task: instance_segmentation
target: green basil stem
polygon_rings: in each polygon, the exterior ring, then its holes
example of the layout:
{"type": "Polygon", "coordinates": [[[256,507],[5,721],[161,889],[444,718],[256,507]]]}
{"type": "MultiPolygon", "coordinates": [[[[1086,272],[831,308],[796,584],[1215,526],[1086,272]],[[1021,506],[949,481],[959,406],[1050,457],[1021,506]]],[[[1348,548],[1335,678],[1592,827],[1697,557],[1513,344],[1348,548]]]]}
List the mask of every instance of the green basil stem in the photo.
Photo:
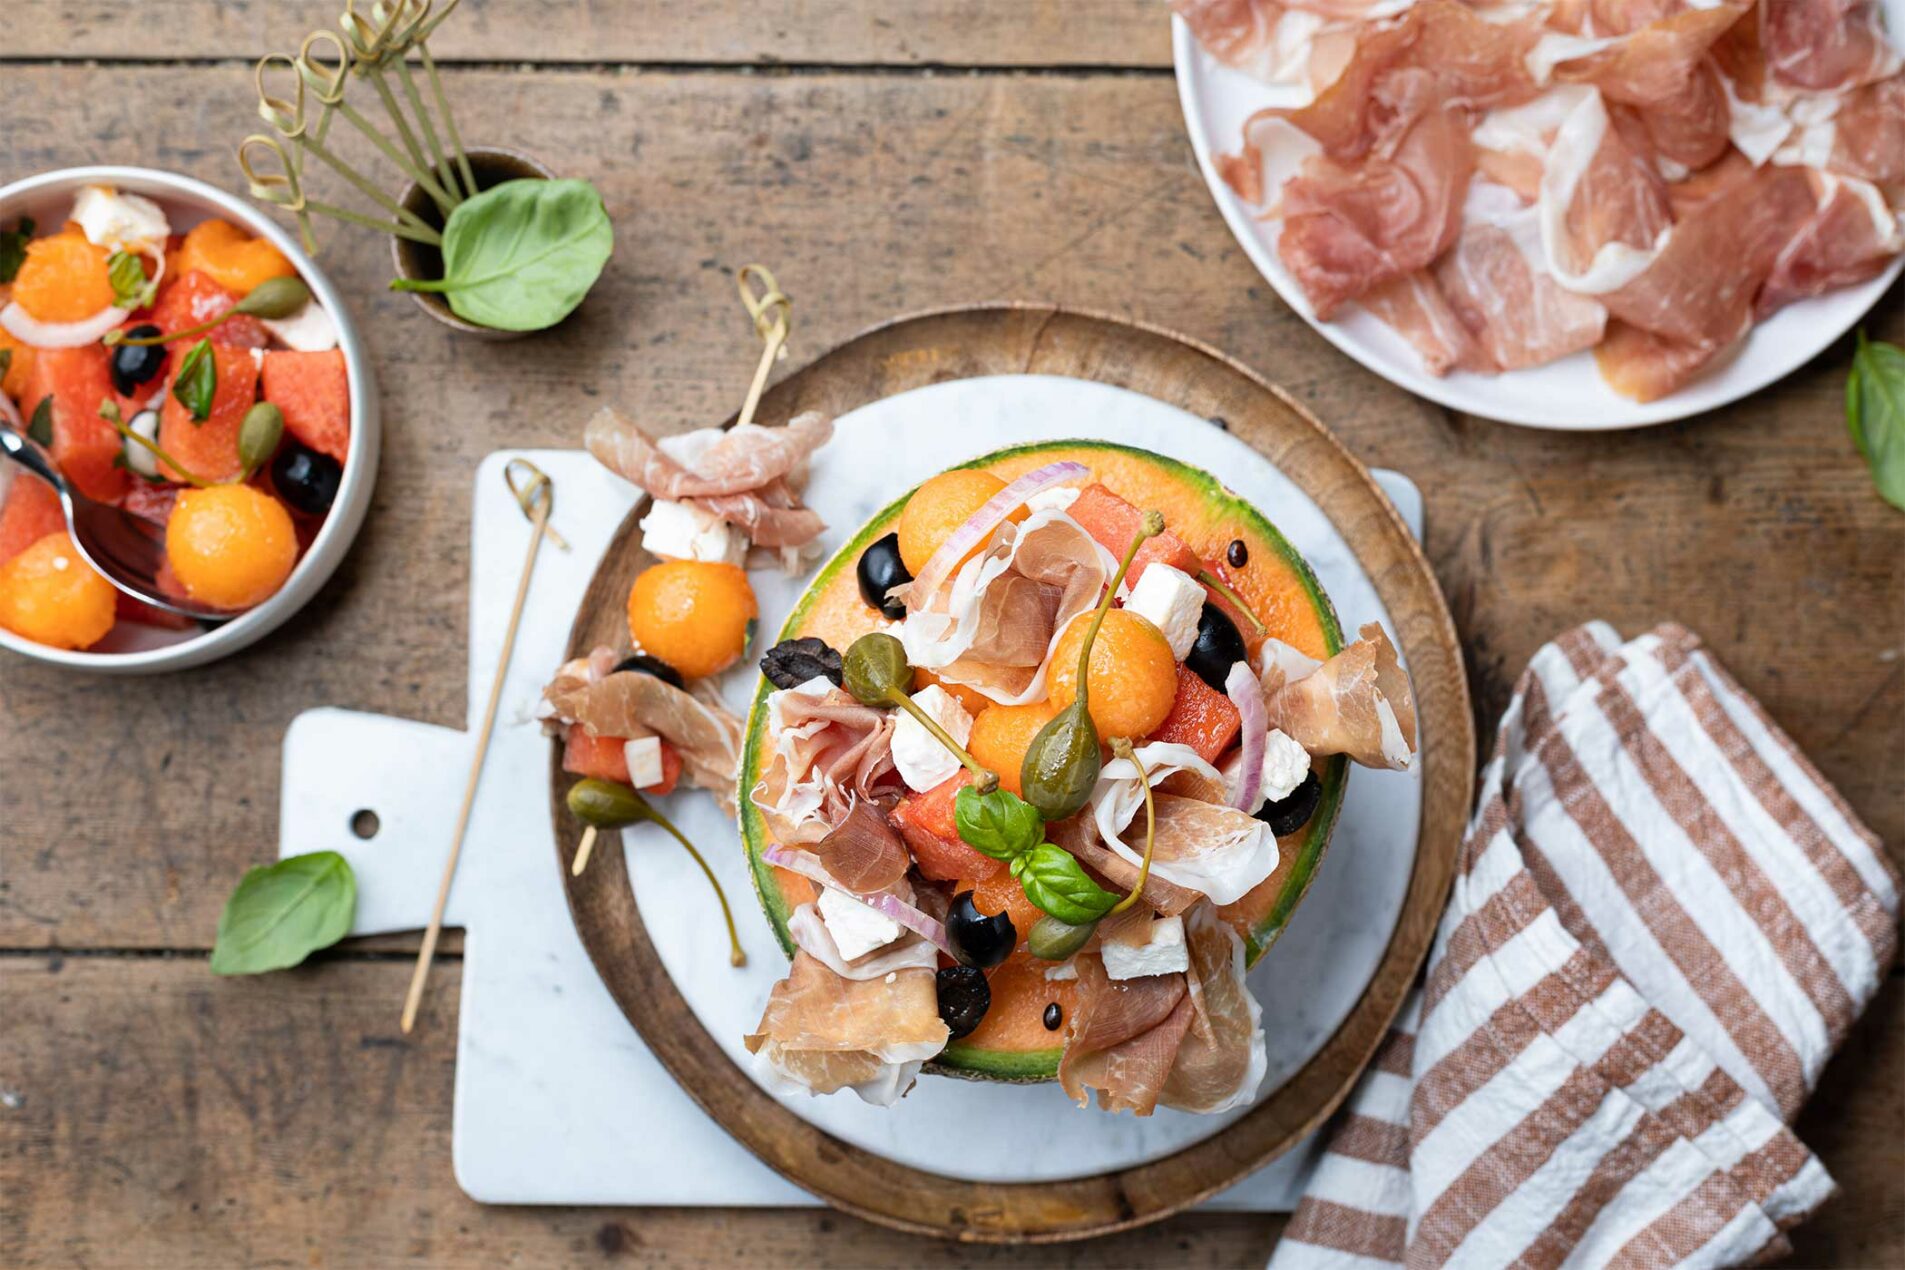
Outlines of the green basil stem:
{"type": "Polygon", "coordinates": [[[1267,627],[1254,613],[1240,595],[1224,581],[1209,570],[1200,570],[1196,576],[1198,581],[1214,590],[1245,616],[1259,635],[1267,635],[1267,627]]]}
{"type": "Polygon", "coordinates": [[[123,421],[116,403],[109,401],[100,406],[99,415],[124,439],[133,442],[147,450],[165,466],[176,472],[188,483],[197,488],[210,488],[214,483],[199,477],[176,461],[154,442],[132,431],[123,421]]]}
{"type": "Polygon", "coordinates": [[[1089,679],[1090,659],[1095,640],[1118,589],[1143,542],[1164,532],[1165,523],[1161,513],[1153,510],[1145,513],[1140,529],[1134,537],[1095,612],[1080,650],[1077,678],[1077,701],[1089,712],[1089,679]]]}
{"type": "Polygon", "coordinates": [[[889,697],[890,704],[907,712],[951,753],[974,777],[974,789],[981,795],[990,794],[999,787],[998,775],[982,765],[957,741],[903,692],[894,690],[889,697]]]}
{"type": "Polygon", "coordinates": [[[739,942],[736,924],[725,893],[704,857],[667,817],[638,795],[641,812],[637,818],[655,823],[677,840],[696,862],[714,890],[722,910],[731,946],[730,959],[732,967],[746,966],[746,956],[739,942]]]}
{"type": "Polygon", "coordinates": [[[1129,893],[1108,911],[1107,916],[1115,915],[1134,905],[1140,897],[1148,878],[1152,863],[1156,838],[1154,798],[1146,769],[1128,738],[1118,737],[1110,742],[1114,755],[1131,762],[1136,769],[1143,789],[1146,819],[1146,842],[1139,874],[1129,893]]]}

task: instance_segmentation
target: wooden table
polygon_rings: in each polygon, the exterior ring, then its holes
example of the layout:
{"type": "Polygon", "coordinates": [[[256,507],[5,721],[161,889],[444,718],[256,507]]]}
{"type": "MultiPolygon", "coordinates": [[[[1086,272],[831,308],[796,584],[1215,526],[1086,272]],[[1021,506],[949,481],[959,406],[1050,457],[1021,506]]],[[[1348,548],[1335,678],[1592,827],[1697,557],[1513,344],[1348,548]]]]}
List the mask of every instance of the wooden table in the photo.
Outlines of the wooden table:
{"type": "MultiPolygon", "coordinates": [[[[223,982],[205,964],[220,905],[243,868],[274,857],[279,739],[296,712],[325,703],[461,724],[470,473],[497,446],[570,444],[603,399],[664,430],[708,425],[736,406],[758,345],[735,305],[731,269],[765,260],[796,298],[796,360],[898,312],[987,298],[1047,299],[1161,323],[1218,345],[1289,388],[1367,461],[1407,471],[1427,495],[1427,546],[1464,636],[1485,743],[1526,658],[1550,634],[1597,615],[1630,632],[1670,617],[1699,630],[1897,853],[1905,828],[1905,518],[1883,504],[1847,441],[1840,410],[1850,339],[1746,404],[1690,422],[1612,436],[1556,436],[1454,415],[1390,387],[1337,353],[1276,300],[1231,240],[1197,174],[1179,115],[1159,0],[706,3],[470,0],[436,42],[468,141],[515,145],[600,185],[618,227],[617,255],[582,313],[554,334],[499,346],[457,338],[387,291],[388,249],[366,233],[330,231],[323,262],[350,296],[378,360],[387,436],[371,520],[340,574],[293,626],[218,667],[156,680],[91,680],[6,660],[0,705],[0,1265],[561,1264],[616,1258],[671,1264],[1261,1266],[1282,1220],[1193,1214],[1112,1243],[1040,1250],[960,1248],[912,1241],[824,1211],[488,1209],[456,1190],[449,1151],[457,973],[441,968],[414,1036],[396,1028],[414,940],[366,941],[292,974],[223,982]]],[[[247,61],[335,18],[337,1],[9,0],[0,42],[0,181],[90,161],[154,164],[238,187],[231,147],[254,127],[247,61]]],[[[1905,977],[1895,970],[1800,1124],[1845,1193],[1797,1238],[1801,1264],[1872,1265],[1905,1261],[1905,977]]],[[[1869,323],[1874,336],[1905,341],[1905,308],[1895,287],[1869,323]]]]}

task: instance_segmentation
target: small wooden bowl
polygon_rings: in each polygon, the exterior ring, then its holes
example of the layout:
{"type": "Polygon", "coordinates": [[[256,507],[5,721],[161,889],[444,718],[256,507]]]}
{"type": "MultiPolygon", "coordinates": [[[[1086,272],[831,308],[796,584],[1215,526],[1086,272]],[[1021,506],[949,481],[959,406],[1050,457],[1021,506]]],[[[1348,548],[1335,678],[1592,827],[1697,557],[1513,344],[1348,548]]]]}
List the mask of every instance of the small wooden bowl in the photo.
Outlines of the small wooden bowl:
{"type": "MultiPolygon", "coordinates": [[[[516,179],[555,179],[555,173],[535,158],[513,150],[496,147],[470,147],[465,149],[479,191],[516,179]]],[[[434,280],[443,277],[443,260],[438,248],[396,236],[391,237],[393,262],[399,277],[408,280],[434,280]]],[[[484,339],[498,341],[517,339],[532,332],[499,330],[463,319],[453,311],[444,295],[426,292],[411,292],[413,300],[432,318],[458,331],[484,339]]],[[[412,181],[401,199],[402,206],[440,231],[445,221],[437,206],[421,186],[412,181]]]]}

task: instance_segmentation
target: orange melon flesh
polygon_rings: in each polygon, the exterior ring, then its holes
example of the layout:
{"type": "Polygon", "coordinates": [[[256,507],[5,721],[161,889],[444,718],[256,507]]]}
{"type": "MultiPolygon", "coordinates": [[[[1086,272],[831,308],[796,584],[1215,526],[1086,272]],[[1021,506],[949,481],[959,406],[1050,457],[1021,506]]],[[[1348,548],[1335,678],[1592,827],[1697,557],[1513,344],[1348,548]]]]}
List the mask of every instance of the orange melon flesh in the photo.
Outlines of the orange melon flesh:
{"type": "MultiPolygon", "coordinates": [[[[1076,441],[1014,447],[972,461],[1007,481],[1061,459],[1089,467],[1091,478],[1138,507],[1162,512],[1169,531],[1206,562],[1247,602],[1272,636],[1319,660],[1340,650],[1342,639],[1336,616],[1307,565],[1265,517],[1200,469],[1139,449],[1102,442],[1076,441]],[[1232,540],[1244,542],[1246,559],[1240,568],[1223,563],[1232,540]]],[[[1054,1000],[1068,1019],[1075,984],[1044,979],[1045,964],[1020,951],[988,975],[993,1004],[978,1030],[950,1046],[935,1066],[944,1073],[996,1081],[1054,1080],[1064,1032],[1044,1029],[1043,1014],[1054,1000]]],[[[1317,764],[1324,791],[1316,814],[1304,829],[1281,840],[1277,872],[1241,900],[1218,910],[1243,934],[1252,964],[1281,932],[1313,875],[1340,810],[1347,765],[1339,756],[1317,764]]],[[[822,570],[782,627],[778,639],[815,635],[842,652],[859,637],[885,623],[859,596],[854,567],[864,548],[891,530],[905,504],[904,496],[875,516],[822,570]]],[[[812,882],[766,864],[760,854],[769,843],[763,820],[748,798],[764,764],[765,714],[761,704],[772,687],[761,681],[743,748],[740,825],[759,899],[786,952],[794,951],[786,923],[797,906],[816,898],[812,882]]],[[[1242,630],[1254,650],[1262,642],[1245,624],[1242,630]]]]}

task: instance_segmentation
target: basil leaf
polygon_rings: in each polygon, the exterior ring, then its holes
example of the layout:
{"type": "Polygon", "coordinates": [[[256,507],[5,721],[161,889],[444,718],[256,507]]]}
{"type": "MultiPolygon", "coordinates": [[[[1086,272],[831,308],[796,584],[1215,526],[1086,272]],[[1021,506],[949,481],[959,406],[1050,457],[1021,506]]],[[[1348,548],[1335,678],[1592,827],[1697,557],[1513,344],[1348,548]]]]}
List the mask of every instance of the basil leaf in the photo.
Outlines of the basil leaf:
{"type": "Polygon", "coordinates": [[[172,389],[174,397],[186,408],[195,422],[202,422],[209,418],[217,389],[216,362],[209,339],[201,339],[186,355],[174,380],[172,389]]]}
{"type": "Polygon", "coordinates": [[[113,253],[108,259],[109,279],[114,291],[116,307],[135,310],[152,304],[157,285],[146,277],[142,259],[138,256],[121,250],[113,253]]]}
{"type": "Polygon", "coordinates": [[[1051,843],[1042,843],[1012,861],[1011,872],[1020,882],[1028,899],[1042,911],[1070,925],[1079,925],[1099,919],[1117,903],[1120,897],[1099,887],[1087,874],[1071,854],[1051,843]]]}
{"type": "Polygon", "coordinates": [[[1043,821],[1036,808],[1002,787],[982,796],[969,785],[958,789],[955,799],[955,823],[960,839],[981,853],[995,859],[1010,860],[1022,855],[1038,845],[1043,835],[1043,821]]]}
{"type": "Polygon", "coordinates": [[[312,952],[332,945],[349,933],[355,912],[356,884],[349,863],[337,852],[323,851],[293,857],[248,871],[228,900],[222,912],[210,963],[211,972],[222,975],[252,974],[298,965],[312,952]]]}
{"type": "Polygon", "coordinates": [[[599,193],[585,180],[522,180],[503,182],[456,206],[443,231],[444,278],[437,280],[397,279],[390,284],[393,289],[444,294],[457,316],[496,330],[527,331],[552,327],[577,307],[598,278],[613,249],[613,229],[599,193]]]}
{"type": "Polygon", "coordinates": [[[1861,330],[1847,387],[1846,412],[1848,431],[1870,470],[1879,493],[1892,505],[1905,511],[1905,351],[1889,343],[1869,341],[1861,330]]]}
{"type": "Polygon", "coordinates": [[[49,395],[42,398],[32,414],[28,429],[28,436],[40,445],[50,447],[53,442],[52,418],[54,398],[49,395]]]}
{"type": "Polygon", "coordinates": [[[36,227],[32,218],[22,218],[13,231],[0,232],[0,284],[7,284],[13,281],[25,259],[26,247],[32,237],[36,227]]]}

